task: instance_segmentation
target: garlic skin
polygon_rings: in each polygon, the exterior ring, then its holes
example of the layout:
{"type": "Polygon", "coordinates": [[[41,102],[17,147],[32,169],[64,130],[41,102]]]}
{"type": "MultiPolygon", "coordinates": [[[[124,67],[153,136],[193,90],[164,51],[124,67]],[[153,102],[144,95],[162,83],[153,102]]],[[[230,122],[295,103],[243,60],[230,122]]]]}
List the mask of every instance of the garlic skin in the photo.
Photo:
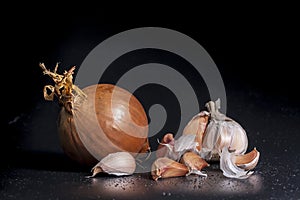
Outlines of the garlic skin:
{"type": "Polygon", "coordinates": [[[201,150],[202,146],[202,142],[205,132],[208,122],[210,114],[206,111],[201,111],[201,112],[194,116],[188,123],[185,127],[183,131],[183,135],[191,134],[195,134],[196,136],[195,141],[199,144],[197,148],[198,151],[201,150]]]}
{"type": "Polygon", "coordinates": [[[91,171],[93,173],[92,176],[88,176],[90,177],[94,177],[99,173],[103,172],[109,174],[119,176],[129,175],[133,174],[136,168],[136,163],[134,158],[130,153],[126,152],[115,152],[117,153],[112,153],[103,158],[100,162],[93,167],[91,171]]]}
{"type": "Polygon", "coordinates": [[[218,158],[222,151],[223,147],[228,147],[228,151],[234,151],[238,154],[243,154],[246,152],[248,145],[248,139],[246,133],[242,127],[236,122],[226,117],[226,121],[219,121],[212,119],[208,125],[205,137],[204,136],[201,152],[201,156],[207,160],[214,160],[218,158]]]}
{"type": "MultiPolygon", "coordinates": [[[[157,155],[161,157],[166,157],[176,161],[179,161],[183,154],[188,151],[193,151],[198,152],[197,148],[199,145],[199,143],[195,141],[196,139],[196,135],[192,134],[187,134],[189,135],[184,135],[180,136],[177,140],[172,139],[169,143],[160,143],[161,146],[165,146],[159,149],[160,153],[158,154],[157,155]],[[162,150],[162,148],[166,148],[162,150]]],[[[167,138],[171,138],[174,136],[164,135],[166,136],[163,138],[169,137],[167,138]]]]}
{"type": "Polygon", "coordinates": [[[172,149],[174,145],[175,140],[172,133],[168,133],[166,134],[165,134],[160,143],[158,140],[158,144],[159,143],[156,153],[156,156],[157,158],[162,157],[166,157],[164,156],[171,157],[169,156],[168,155],[168,154],[170,150],[170,148],[168,148],[170,145],[171,149],[172,149]]]}
{"type": "Polygon", "coordinates": [[[185,165],[175,161],[166,157],[161,157],[154,161],[151,167],[151,172],[152,178],[156,181],[160,178],[165,178],[176,177],[185,176],[189,171],[187,167],[185,165]]]}

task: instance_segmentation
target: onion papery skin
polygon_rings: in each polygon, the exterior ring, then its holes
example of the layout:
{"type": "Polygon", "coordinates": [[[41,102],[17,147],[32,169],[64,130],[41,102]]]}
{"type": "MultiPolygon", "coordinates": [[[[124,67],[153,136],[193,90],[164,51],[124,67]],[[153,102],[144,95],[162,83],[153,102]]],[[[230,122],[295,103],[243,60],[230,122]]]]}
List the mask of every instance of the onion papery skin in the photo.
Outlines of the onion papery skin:
{"type": "Polygon", "coordinates": [[[148,121],[147,116],[142,105],[136,97],[126,90],[111,84],[97,84],[83,88],[82,92],[86,95],[86,99],[82,97],[81,93],[73,92],[72,105],[70,110],[65,103],[60,112],[58,122],[58,129],[61,146],[65,153],[72,159],[77,161],[81,164],[91,166],[96,164],[99,160],[111,153],[123,151],[131,153],[134,157],[139,153],[145,153],[149,150],[148,135],[148,121]]]}

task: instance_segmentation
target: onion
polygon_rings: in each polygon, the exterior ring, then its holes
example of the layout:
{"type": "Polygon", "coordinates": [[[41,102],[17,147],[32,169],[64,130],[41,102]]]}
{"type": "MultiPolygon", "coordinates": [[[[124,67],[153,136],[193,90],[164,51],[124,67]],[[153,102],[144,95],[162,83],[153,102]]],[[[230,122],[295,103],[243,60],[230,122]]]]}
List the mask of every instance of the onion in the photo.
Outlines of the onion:
{"type": "Polygon", "coordinates": [[[99,84],[91,85],[82,89],[82,90],[73,84],[72,80],[72,76],[75,66],[61,75],[56,73],[58,64],[53,72],[47,70],[43,62],[39,66],[43,69],[43,73],[48,75],[55,81],[55,86],[48,85],[44,87],[44,96],[46,100],[53,100],[55,95],[58,97],[61,108],[58,120],[58,131],[61,146],[65,153],[72,159],[84,165],[93,166],[100,160],[109,154],[123,151],[128,152],[135,156],[139,153],[145,153],[150,149],[148,141],[148,122],[146,114],[143,107],[136,97],[126,90],[114,85],[108,84],[99,84]],[[48,95],[49,89],[51,93],[48,95]]]}

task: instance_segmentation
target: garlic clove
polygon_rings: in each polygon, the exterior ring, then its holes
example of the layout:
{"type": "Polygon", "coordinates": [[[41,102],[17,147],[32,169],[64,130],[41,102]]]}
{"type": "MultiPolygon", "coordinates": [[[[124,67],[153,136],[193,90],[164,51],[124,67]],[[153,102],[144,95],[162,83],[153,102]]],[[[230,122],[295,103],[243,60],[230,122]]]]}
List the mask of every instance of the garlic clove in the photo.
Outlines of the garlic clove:
{"type": "Polygon", "coordinates": [[[254,148],[254,152],[250,152],[250,154],[242,155],[236,155],[235,152],[231,152],[227,149],[229,148],[224,147],[221,154],[220,159],[220,168],[223,172],[223,175],[230,178],[244,179],[249,177],[254,172],[250,170],[253,169],[256,165],[258,161],[259,157],[259,152],[255,149],[254,148]],[[236,162],[248,162],[249,160],[249,163],[240,163],[236,164],[236,162]],[[255,156],[252,155],[255,154],[255,156]]]}
{"type": "Polygon", "coordinates": [[[219,154],[217,146],[219,146],[220,141],[219,137],[220,137],[219,133],[218,128],[213,122],[210,122],[207,127],[206,130],[206,132],[204,138],[203,137],[202,147],[200,151],[200,156],[205,159],[207,160],[211,160],[214,157],[218,157],[219,155],[219,154]]]}
{"type": "Polygon", "coordinates": [[[251,170],[255,168],[258,162],[260,155],[260,153],[255,147],[252,151],[246,154],[242,155],[237,155],[233,158],[235,159],[234,161],[237,166],[245,170],[251,170]]]}
{"type": "Polygon", "coordinates": [[[210,165],[209,164],[197,154],[193,152],[186,152],[182,157],[180,161],[180,163],[181,163],[187,166],[189,170],[189,172],[187,175],[187,176],[191,174],[196,174],[202,176],[207,176],[207,174],[203,173],[201,170],[206,167],[210,165]]]}
{"type": "Polygon", "coordinates": [[[229,129],[230,130],[231,130],[231,138],[230,144],[229,146],[230,150],[235,151],[236,154],[243,154],[247,151],[248,145],[248,140],[246,132],[239,123],[231,119],[230,118],[229,129]]]}
{"type": "Polygon", "coordinates": [[[161,157],[165,157],[168,153],[170,151],[172,151],[174,144],[175,140],[173,136],[174,135],[170,133],[166,133],[168,134],[165,134],[163,138],[159,144],[156,152],[156,156],[157,158],[161,157]]]}
{"type": "Polygon", "coordinates": [[[187,167],[185,165],[175,161],[166,157],[162,157],[160,158],[159,158],[152,164],[151,171],[152,178],[156,181],[160,178],[165,178],[176,177],[185,176],[189,171],[187,167]]]}
{"type": "Polygon", "coordinates": [[[194,116],[188,123],[185,127],[183,131],[183,135],[191,134],[195,134],[196,136],[195,141],[198,142],[199,146],[197,146],[197,149],[199,152],[202,146],[202,140],[208,123],[209,117],[209,113],[206,111],[201,111],[201,112],[194,116]]]}
{"type": "Polygon", "coordinates": [[[112,153],[103,158],[99,163],[92,168],[92,176],[88,176],[91,177],[95,177],[97,174],[102,172],[105,173],[118,176],[129,175],[133,174],[136,168],[136,163],[134,158],[130,153],[126,152],[115,152],[117,153],[112,153]]]}

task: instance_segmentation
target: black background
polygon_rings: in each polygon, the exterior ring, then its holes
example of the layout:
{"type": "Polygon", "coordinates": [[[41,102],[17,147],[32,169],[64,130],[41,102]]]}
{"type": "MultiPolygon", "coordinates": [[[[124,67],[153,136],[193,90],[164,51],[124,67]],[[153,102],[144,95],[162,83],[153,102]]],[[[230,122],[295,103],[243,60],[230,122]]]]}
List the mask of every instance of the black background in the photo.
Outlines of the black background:
{"type": "MultiPolygon", "coordinates": [[[[268,8],[244,10],[240,9],[235,12],[225,11],[216,16],[217,11],[201,15],[202,8],[196,11],[191,11],[193,16],[187,16],[180,12],[171,16],[166,13],[156,17],[155,10],[146,13],[140,12],[129,18],[125,18],[126,13],[108,12],[101,14],[105,9],[95,10],[85,13],[65,8],[58,8],[47,12],[43,9],[25,9],[15,10],[9,17],[2,16],[3,26],[3,43],[2,48],[3,56],[1,84],[3,108],[2,115],[3,130],[1,134],[2,169],[18,166],[47,169],[67,169],[70,163],[63,155],[58,143],[55,122],[59,107],[51,102],[45,102],[42,95],[42,90],[44,85],[52,82],[42,74],[38,62],[44,62],[48,68],[53,68],[56,62],[61,62],[60,66],[62,70],[74,65],[79,66],[90,51],[102,41],[115,34],[132,28],[153,26],[173,29],[190,36],[205,48],[216,64],[223,78],[227,94],[227,115],[241,122],[248,133],[249,141],[249,148],[256,146],[262,149],[262,156],[272,156],[273,151],[280,158],[285,155],[285,150],[291,150],[296,157],[299,153],[299,148],[295,143],[299,141],[299,88],[296,57],[299,52],[297,41],[297,27],[299,22],[293,9],[279,6],[275,9],[268,8]],[[56,160],[62,161],[61,165],[52,163],[56,160]]],[[[201,102],[208,100],[204,86],[195,84],[202,81],[200,76],[192,76],[189,67],[180,68],[180,64],[188,65],[174,55],[170,55],[165,52],[151,50],[143,52],[135,52],[114,62],[102,81],[114,83],[124,73],[117,67],[136,65],[144,60],[162,62],[182,70],[186,75],[197,91],[204,91],[201,102]]],[[[153,103],[160,103],[167,106],[171,116],[168,123],[160,133],[176,129],[176,110],[169,105],[177,105],[171,94],[166,93],[164,99],[155,99],[155,93],[166,89],[155,86],[144,87],[136,93],[146,108],[153,103]]],[[[286,158],[286,163],[294,160],[286,158]]]]}

